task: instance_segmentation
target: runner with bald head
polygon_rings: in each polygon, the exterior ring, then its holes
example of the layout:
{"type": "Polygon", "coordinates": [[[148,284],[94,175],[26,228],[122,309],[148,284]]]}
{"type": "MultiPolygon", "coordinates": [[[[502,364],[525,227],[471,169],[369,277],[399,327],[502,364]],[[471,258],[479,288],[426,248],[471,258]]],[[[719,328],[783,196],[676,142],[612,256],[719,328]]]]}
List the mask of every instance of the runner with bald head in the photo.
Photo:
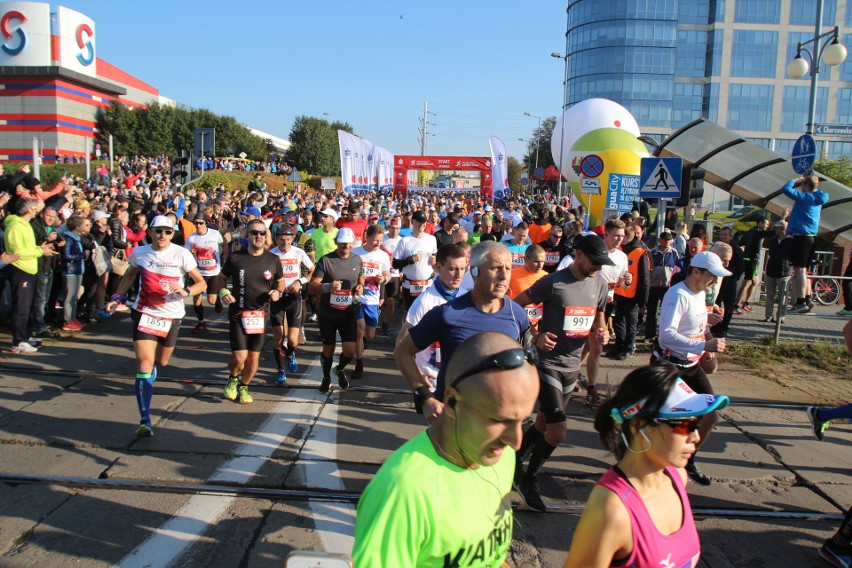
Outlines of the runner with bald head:
{"type": "Polygon", "coordinates": [[[446,406],[433,426],[417,435],[390,456],[363,493],[357,510],[353,556],[356,566],[500,566],[504,564],[512,539],[513,516],[510,499],[515,453],[520,446],[523,421],[532,411],[539,389],[535,349],[524,350],[515,340],[500,332],[483,332],[468,339],[459,346],[447,369],[446,406]],[[435,487],[441,487],[441,498],[435,499],[435,487]]]}

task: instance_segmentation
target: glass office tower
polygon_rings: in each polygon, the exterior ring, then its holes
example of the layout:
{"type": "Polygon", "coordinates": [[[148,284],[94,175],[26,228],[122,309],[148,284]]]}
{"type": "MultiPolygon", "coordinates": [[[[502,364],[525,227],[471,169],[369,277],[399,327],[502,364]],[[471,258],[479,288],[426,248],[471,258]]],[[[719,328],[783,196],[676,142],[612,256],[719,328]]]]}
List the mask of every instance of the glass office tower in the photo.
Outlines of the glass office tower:
{"type": "MultiPolygon", "coordinates": [[[[786,75],[787,64],[795,57],[797,43],[813,38],[817,0],[620,0],[573,0],[567,5],[567,105],[592,97],[608,98],[622,104],[635,116],[643,133],[661,138],[696,118],[705,117],[783,155],[788,155],[796,138],[806,131],[810,78],[792,79],[786,75]]],[[[820,65],[815,123],[852,124],[852,56],[837,68],[820,65]]],[[[852,34],[852,0],[843,2],[824,0],[823,32],[840,25],[841,41],[852,51],[846,32],[852,34]]],[[[852,154],[852,137],[815,136],[830,159],[852,154]]]]}

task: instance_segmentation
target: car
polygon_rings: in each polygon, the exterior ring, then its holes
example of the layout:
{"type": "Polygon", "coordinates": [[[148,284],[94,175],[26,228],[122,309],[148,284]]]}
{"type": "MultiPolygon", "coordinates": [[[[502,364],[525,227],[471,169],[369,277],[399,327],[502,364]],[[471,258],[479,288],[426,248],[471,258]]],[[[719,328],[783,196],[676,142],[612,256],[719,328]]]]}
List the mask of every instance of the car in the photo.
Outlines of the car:
{"type": "Polygon", "coordinates": [[[734,242],[738,243],[743,233],[756,225],[759,219],[764,218],[769,218],[771,225],[782,218],[766,210],[752,206],[748,206],[740,209],[723,218],[714,220],[713,233],[713,241],[718,240],[720,231],[722,227],[729,227],[733,230],[734,236],[734,242]]]}

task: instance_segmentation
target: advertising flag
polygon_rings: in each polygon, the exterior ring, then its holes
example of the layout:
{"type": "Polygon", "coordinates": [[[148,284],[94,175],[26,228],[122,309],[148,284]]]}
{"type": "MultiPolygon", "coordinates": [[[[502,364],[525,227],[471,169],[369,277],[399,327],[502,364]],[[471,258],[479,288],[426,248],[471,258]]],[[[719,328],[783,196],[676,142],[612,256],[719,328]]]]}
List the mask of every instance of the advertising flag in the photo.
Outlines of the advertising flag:
{"type": "Polygon", "coordinates": [[[391,152],[384,148],[380,147],[375,147],[376,177],[376,182],[380,190],[387,190],[393,188],[393,178],[394,156],[391,152]]]}
{"type": "Polygon", "coordinates": [[[509,191],[508,182],[508,167],[506,147],[503,141],[499,137],[491,136],[489,140],[491,151],[492,185],[492,202],[505,199],[508,195],[509,191]]]}
{"type": "Polygon", "coordinates": [[[355,191],[357,187],[358,180],[357,165],[356,167],[359,142],[357,137],[343,130],[338,130],[338,135],[340,154],[342,186],[342,192],[351,193],[355,191]]]}

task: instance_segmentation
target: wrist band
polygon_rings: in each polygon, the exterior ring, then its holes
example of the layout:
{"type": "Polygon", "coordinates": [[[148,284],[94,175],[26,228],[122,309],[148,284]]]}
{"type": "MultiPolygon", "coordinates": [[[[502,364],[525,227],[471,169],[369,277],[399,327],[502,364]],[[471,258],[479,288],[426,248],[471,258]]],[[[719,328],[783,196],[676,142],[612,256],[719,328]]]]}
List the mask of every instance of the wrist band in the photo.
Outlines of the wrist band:
{"type": "Polygon", "coordinates": [[[219,291],[219,294],[218,294],[220,298],[224,298],[230,295],[231,295],[231,291],[226,288],[224,288],[219,291]]]}
{"type": "Polygon", "coordinates": [[[423,405],[425,401],[431,398],[434,398],[434,395],[427,386],[421,386],[413,390],[415,410],[418,414],[423,414],[423,405]]]}
{"type": "Polygon", "coordinates": [[[124,303],[126,299],[126,294],[122,295],[123,294],[114,294],[110,297],[110,301],[118,303],[124,303]]]}
{"type": "Polygon", "coordinates": [[[184,290],[188,296],[192,295],[190,291],[189,286],[185,286],[184,289],[184,290]]]}

